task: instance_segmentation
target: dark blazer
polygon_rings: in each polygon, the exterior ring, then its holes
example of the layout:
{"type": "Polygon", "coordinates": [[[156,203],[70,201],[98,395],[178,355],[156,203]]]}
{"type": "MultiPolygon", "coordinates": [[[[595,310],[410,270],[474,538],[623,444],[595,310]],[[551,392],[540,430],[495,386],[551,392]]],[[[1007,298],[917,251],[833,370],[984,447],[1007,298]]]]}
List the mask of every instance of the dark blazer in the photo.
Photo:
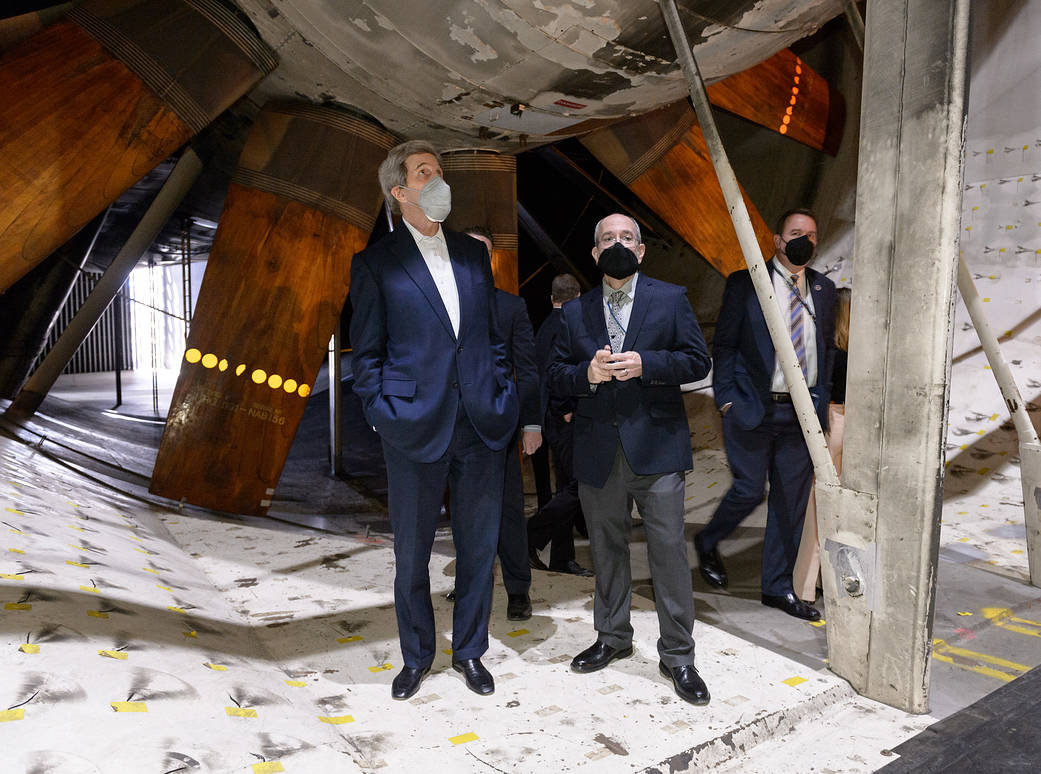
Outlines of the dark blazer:
{"type": "Polygon", "coordinates": [[[641,378],[600,383],[594,391],[587,381],[587,368],[596,351],[609,343],[600,285],[562,306],[562,324],[549,374],[550,391],[577,397],[574,419],[574,474],[577,481],[600,488],[607,482],[620,440],[633,473],[645,475],[684,471],[692,467],[690,435],[680,385],[706,377],[711,364],[704,338],[686,295],[686,289],[640,274],[636,282],[634,302],[622,350],[634,350],[641,355],[643,370],[641,378]]]}
{"type": "Polygon", "coordinates": [[[542,424],[542,415],[539,409],[539,389],[533,328],[529,318],[525,301],[521,297],[496,288],[495,293],[495,316],[498,335],[504,342],[507,368],[510,374],[515,376],[519,401],[519,422],[521,426],[542,424]]]}
{"type": "Polygon", "coordinates": [[[350,292],[353,308],[350,336],[353,352],[354,390],[361,400],[365,417],[385,441],[416,462],[432,462],[444,454],[452,437],[460,399],[477,434],[493,450],[502,450],[514,434],[518,416],[516,389],[505,362],[505,348],[494,328],[494,286],[485,247],[471,237],[444,230],[460,301],[460,333],[457,339],[435,283],[409,230],[402,224],[376,244],[353,256],[350,292]]]}
{"type": "MultiPolygon", "coordinates": [[[[727,279],[713,342],[714,375],[713,386],[716,405],[720,407],[731,401],[728,415],[742,428],[750,431],[762,423],[770,398],[771,384],[776,359],[774,347],[748,269],[732,273],[727,279]]],[[[809,390],[823,429],[827,427],[827,412],[834,359],[834,315],[836,292],[832,280],[808,267],[805,272],[816,318],[816,338],[818,373],[817,384],[809,390]]],[[[771,259],[767,264],[771,283],[776,263],[771,259]]]]}
{"type": "Polygon", "coordinates": [[[563,323],[563,315],[560,308],[553,308],[538,330],[535,340],[536,361],[539,377],[540,408],[543,418],[549,413],[558,418],[574,410],[575,399],[571,396],[563,396],[556,393],[550,394],[548,372],[563,323]]]}

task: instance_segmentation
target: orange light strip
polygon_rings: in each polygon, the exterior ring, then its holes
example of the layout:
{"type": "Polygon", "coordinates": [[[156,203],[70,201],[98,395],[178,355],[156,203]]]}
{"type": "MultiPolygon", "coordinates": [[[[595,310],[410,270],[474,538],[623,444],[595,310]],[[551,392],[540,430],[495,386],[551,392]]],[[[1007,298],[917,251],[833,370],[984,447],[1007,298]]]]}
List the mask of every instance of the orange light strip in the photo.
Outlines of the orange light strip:
{"type": "Polygon", "coordinates": [[[802,72],[801,60],[796,56],[796,62],[795,73],[793,77],[793,84],[791,90],[791,96],[785,114],[782,118],[782,122],[778,129],[779,134],[787,134],[788,130],[788,126],[791,122],[795,106],[796,106],[799,92],[799,88],[802,72]]]}
{"type": "MultiPolygon", "coordinates": [[[[285,379],[279,374],[268,374],[264,369],[256,368],[251,371],[250,378],[256,384],[261,385],[266,383],[268,387],[274,390],[283,389],[286,393],[297,394],[302,397],[307,397],[311,391],[311,387],[306,384],[300,384],[293,378],[285,379]]],[[[216,368],[221,372],[226,371],[230,365],[228,360],[211,353],[203,354],[198,348],[189,348],[185,354],[185,360],[192,364],[199,364],[208,369],[216,368]]],[[[248,366],[244,363],[240,363],[236,367],[234,372],[236,376],[242,376],[246,371],[248,366]]]]}

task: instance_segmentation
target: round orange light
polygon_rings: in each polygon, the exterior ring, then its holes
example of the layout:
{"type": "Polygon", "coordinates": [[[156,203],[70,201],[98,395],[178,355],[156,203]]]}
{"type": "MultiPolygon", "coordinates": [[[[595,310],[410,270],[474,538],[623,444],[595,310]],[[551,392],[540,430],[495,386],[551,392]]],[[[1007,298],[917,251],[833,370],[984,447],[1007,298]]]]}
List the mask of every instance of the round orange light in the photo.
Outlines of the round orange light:
{"type": "Polygon", "coordinates": [[[202,353],[197,348],[191,348],[186,351],[185,355],[185,359],[190,363],[198,363],[202,357],[202,353]]]}
{"type": "Polygon", "coordinates": [[[310,386],[305,384],[301,384],[297,390],[298,395],[302,397],[306,397],[310,394],[311,390],[310,386]]]}
{"type": "Polygon", "coordinates": [[[223,372],[227,370],[229,366],[227,359],[221,359],[219,363],[218,362],[218,367],[219,371],[223,372]]]}
{"type": "Polygon", "coordinates": [[[218,361],[217,356],[211,353],[208,353],[202,357],[202,364],[205,368],[210,369],[216,366],[218,361]]]}
{"type": "Polygon", "coordinates": [[[254,383],[258,384],[262,384],[267,380],[267,375],[265,371],[261,369],[255,369],[251,374],[251,378],[254,383]]]}
{"type": "Polygon", "coordinates": [[[286,379],[283,385],[283,389],[288,393],[292,393],[297,390],[298,384],[296,380],[292,379],[286,379]]]}
{"type": "Polygon", "coordinates": [[[779,133],[784,134],[786,134],[788,130],[787,126],[782,124],[778,129],[779,133]]]}
{"type": "Polygon", "coordinates": [[[241,363],[236,367],[235,372],[236,376],[241,376],[246,369],[246,365],[243,363],[241,363]]]}
{"type": "Polygon", "coordinates": [[[268,386],[273,389],[278,389],[282,384],[283,380],[281,376],[276,374],[269,375],[267,382],[268,386]]]}

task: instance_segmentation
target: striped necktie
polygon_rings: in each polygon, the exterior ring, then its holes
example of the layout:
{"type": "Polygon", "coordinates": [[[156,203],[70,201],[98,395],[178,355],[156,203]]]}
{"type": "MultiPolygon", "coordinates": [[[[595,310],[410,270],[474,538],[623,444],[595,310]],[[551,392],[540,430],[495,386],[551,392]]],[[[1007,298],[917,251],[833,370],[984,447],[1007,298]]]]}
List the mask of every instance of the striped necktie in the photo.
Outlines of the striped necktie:
{"type": "Polygon", "coordinates": [[[798,275],[791,275],[790,308],[790,324],[791,338],[804,379],[807,371],[805,345],[804,340],[803,309],[798,287],[798,275]]]}
{"type": "Polygon", "coordinates": [[[621,315],[621,308],[625,302],[629,300],[625,292],[621,290],[616,290],[609,296],[608,300],[609,314],[607,318],[607,325],[612,352],[617,353],[621,352],[626,332],[622,327],[619,320],[621,315]]]}

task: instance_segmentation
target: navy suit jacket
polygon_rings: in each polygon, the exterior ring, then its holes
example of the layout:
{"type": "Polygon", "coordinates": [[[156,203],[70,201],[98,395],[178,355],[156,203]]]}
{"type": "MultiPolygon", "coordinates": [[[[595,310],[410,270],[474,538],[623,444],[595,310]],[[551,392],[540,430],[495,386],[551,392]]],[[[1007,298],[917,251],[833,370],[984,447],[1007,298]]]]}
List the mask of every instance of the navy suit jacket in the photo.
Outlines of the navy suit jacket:
{"type": "Polygon", "coordinates": [[[640,378],[599,383],[593,391],[587,380],[587,368],[596,351],[609,344],[600,285],[562,306],[562,324],[549,374],[550,391],[577,397],[574,418],[574,474],[578,481],[598,488],[606,485],[620,441],[633,473],[647,475],[684,471],[693,467],[690,436],[680,385],[706,377],[711,363],[704,338],[686,295],[686,289],[640,274],[636,282],[633,306],[622,350],[639,352],[644,370],[640,378]]]}
{"type": "Polygon", "coordinates": [[[507,368],[510,374],[514,375],[518,391],[520,416],[519,421],[521,426],[532,425],[541,425],[541,414],[539,408],[538,379],[533,328],[528,315],[525,301],[521,297],[499,289],[495,289],[495,316],[498,334],[504,343],[507,368]]]}
{"type": "MultiPolygon", "coordinates": [[[[775,351],[748,269],[731,273],[727,279],[713,342],[713,388],[716,405],[720,408],[728,402],[733,403],[727,414],[742,429],[750,430],[760,425],[765,415],[765,407],[770,401],[771,384],[776,360],[775,351]]],[[[834,360],[834,316],[836,292],[833,282],[815,270],[807,268],[805,272],[816,319],[816,338],[818,375],[817,384],[809,390],[823,429],[827,429],[827,410],[834,360]]],[[[767,265],[771,282],[776,265],[772,259],[767,265]]]]}
{"type": "Polygon", "coordinates": [[[539,377],[540,411],[543,417],[550,414],[559,419],[568,413],[573,412],[575,400],[572,396],[563,396],[557,393],[550,394],[548,372],[563,323],[563,314],[561,308],[555,307],[541,325],[536,335],[535,342],[536,361],[539,377]]]}
{"type": "Polygon", "coordinates": [[[433,279],[409,230],[402,224],[376,244],[353,256],[350,292],[353,308],[350,336],[353,352],[354,390],[361,400],[365,417],[385,441],[416,462],[433,462],[445,453],[453,434],[457,411],[464,409],[479,437],[493,450],[502,450],[515,433],[518,416],[516,389],[505,362],[505,350],[494,324],[494,287],[485,245],[467,236],[444,230],[459,296],[460,320],[458,339],[453,332],[451,322],[433,279]]]}

